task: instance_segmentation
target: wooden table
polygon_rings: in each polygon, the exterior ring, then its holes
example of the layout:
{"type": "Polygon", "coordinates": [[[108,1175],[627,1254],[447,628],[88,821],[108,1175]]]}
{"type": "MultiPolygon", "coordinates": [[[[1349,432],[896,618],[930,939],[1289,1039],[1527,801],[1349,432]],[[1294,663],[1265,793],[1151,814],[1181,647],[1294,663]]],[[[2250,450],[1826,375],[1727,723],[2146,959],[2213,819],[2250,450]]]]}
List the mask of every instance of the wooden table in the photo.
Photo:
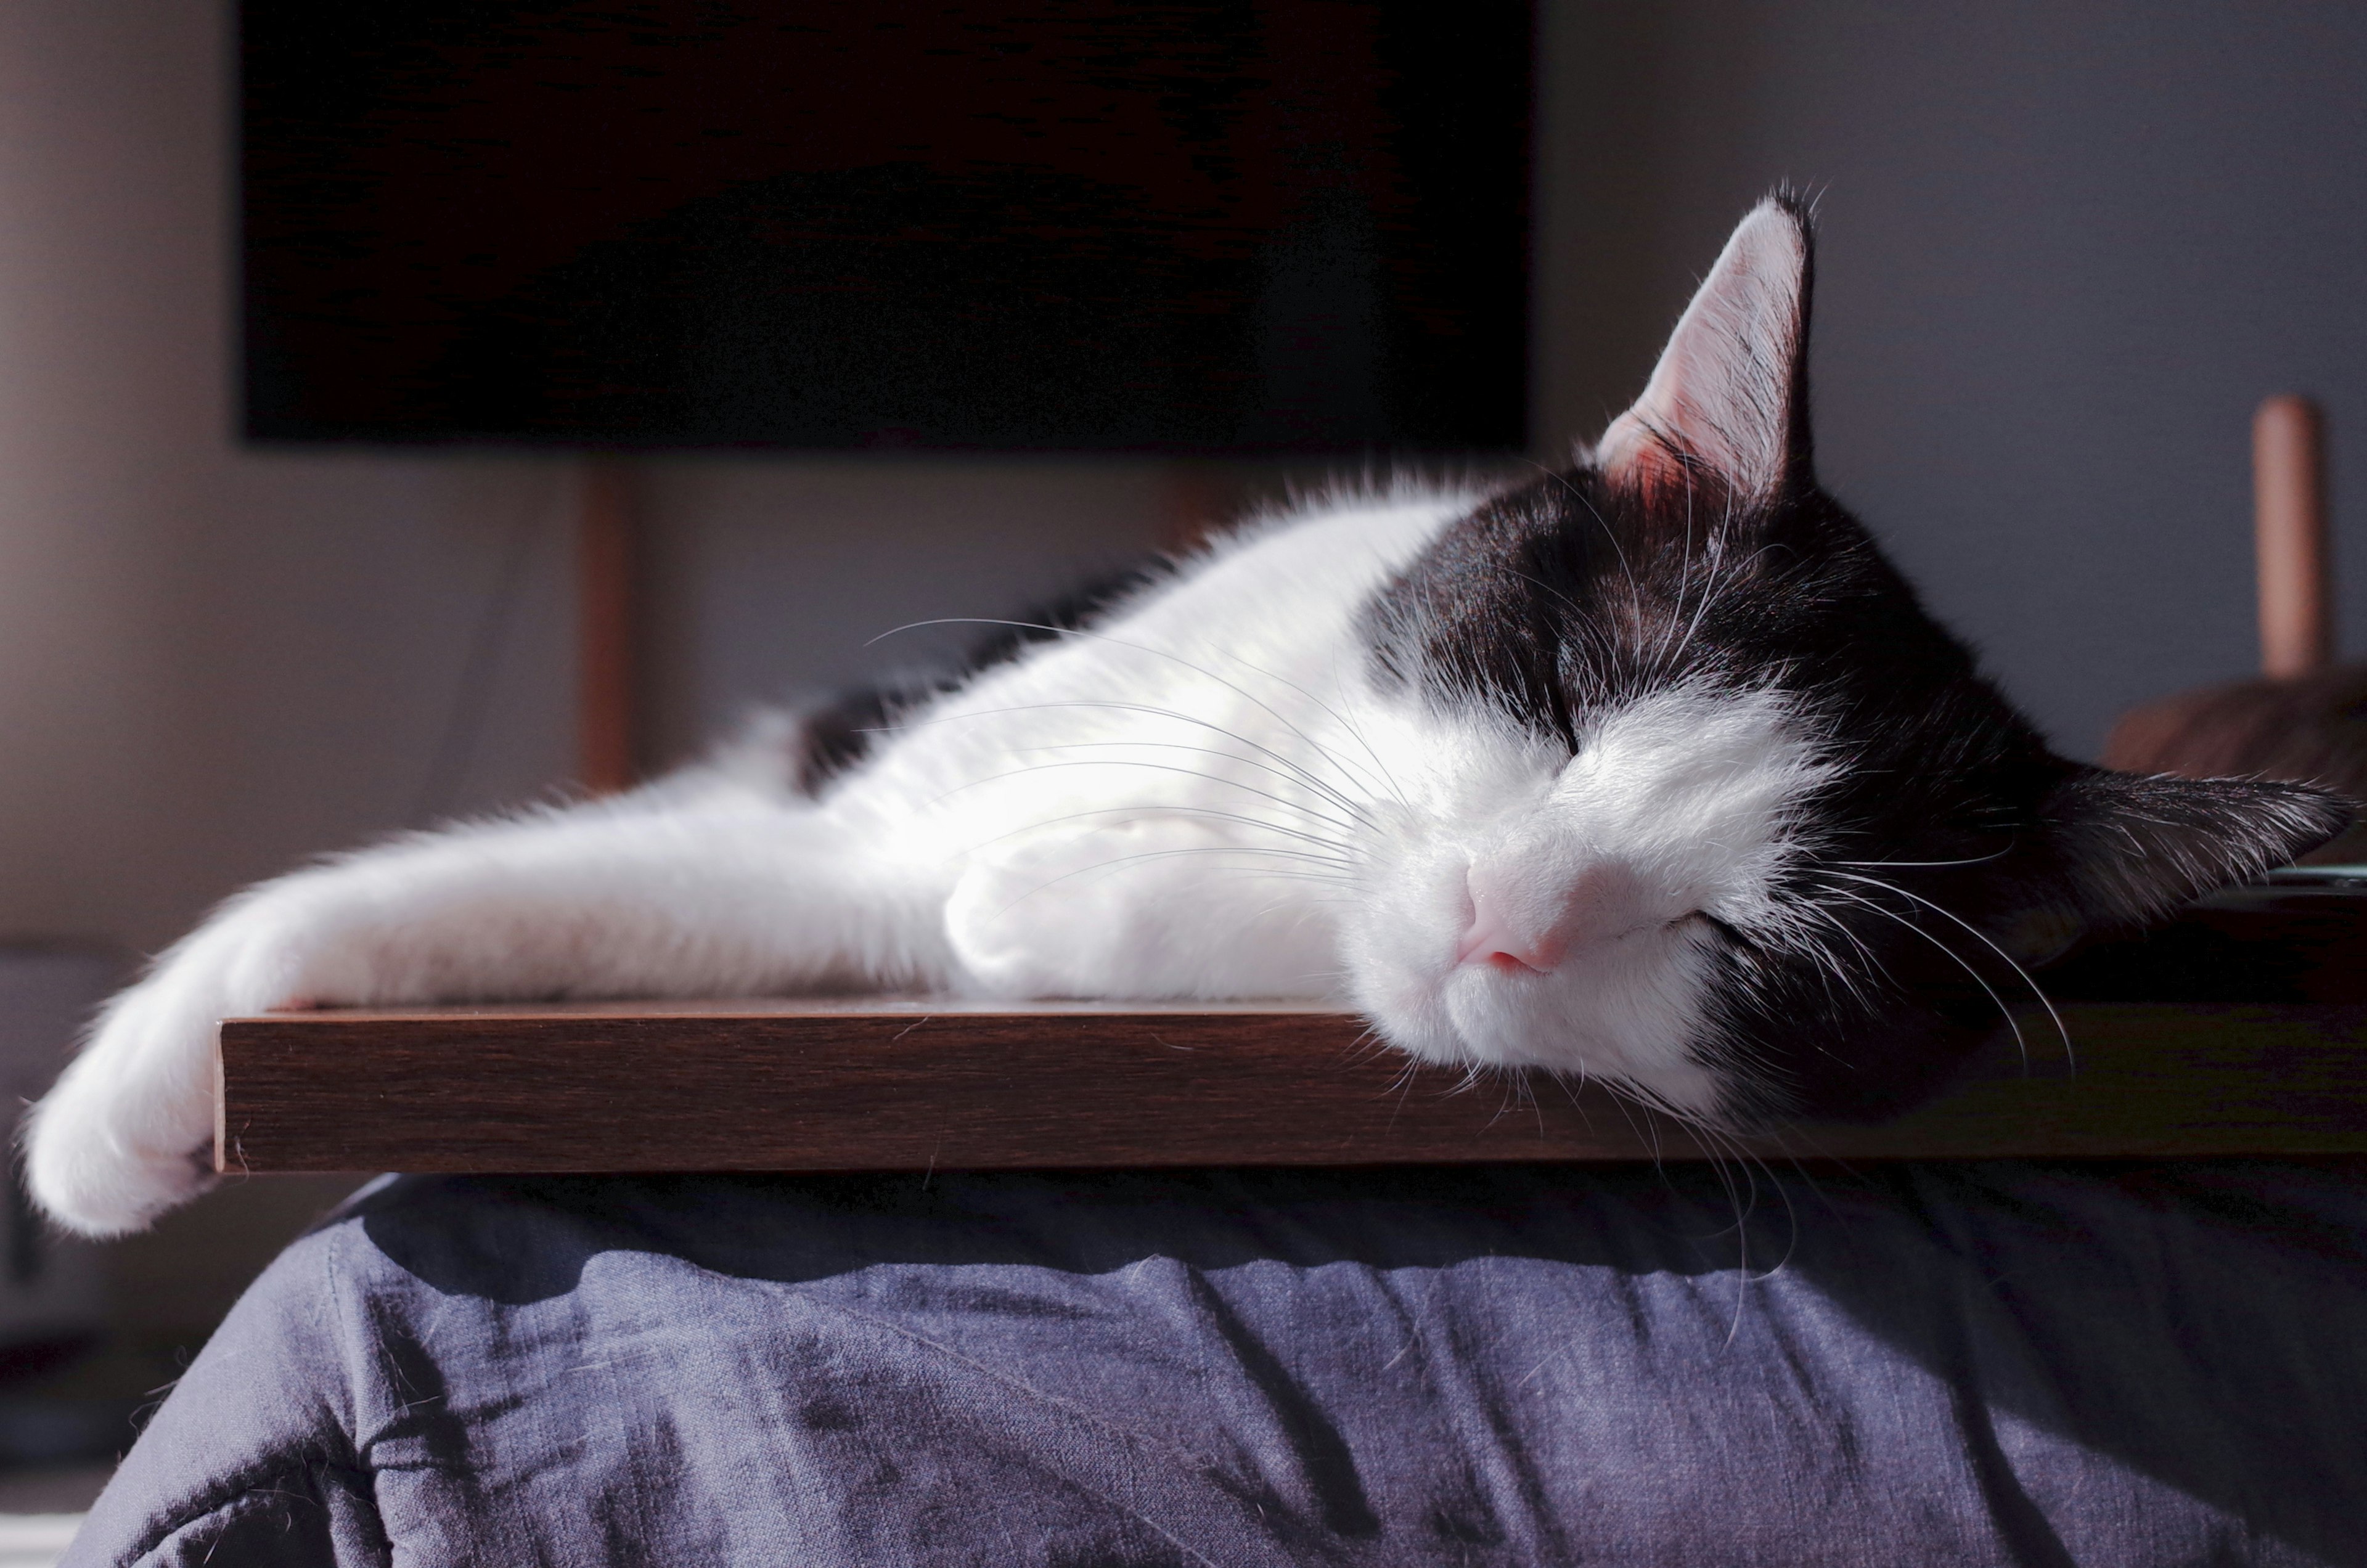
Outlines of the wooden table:
{"type": "MultiPolygon", "coordinates": [[[[1704,1158],[1709,1152],[1675,1124],[1561,1079],[1418,1069],[1370,1040],[1359,1020],[1324,1008],[1259,1005],[969,1004],[931,998],[291,1012],[225,1021],[220,1035],[217,1163],[222,1170],[516,1172],[885,1169],[1704,1158]]],[[[1782,1159],[2367,1154],[2367,891],[2337,885],[2260,888],[2210,902],[2147,937],[2093,947],[2046,976],[2076,1048],[2070,1061],[2043,1011],[2022,1019],[2029,1061],[2001,1027],[1943,1097],[1878,1126],[1803,1124],[1721,1151],[1782,1159]]]]}

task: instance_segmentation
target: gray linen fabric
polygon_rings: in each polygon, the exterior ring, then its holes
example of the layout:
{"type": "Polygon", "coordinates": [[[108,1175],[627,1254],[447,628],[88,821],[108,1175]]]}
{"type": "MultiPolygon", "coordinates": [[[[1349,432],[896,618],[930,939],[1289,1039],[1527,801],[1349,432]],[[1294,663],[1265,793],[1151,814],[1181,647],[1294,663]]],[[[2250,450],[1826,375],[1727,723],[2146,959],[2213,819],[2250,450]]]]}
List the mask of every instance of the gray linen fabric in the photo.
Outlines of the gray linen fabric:
{"type": "Polygon", "coordinates": [[[65,1561],[71,1564],[1069,1564],[2367,1563],[2367,1178],[2338,1166],[2216,1163],[2144,1167],[1938,1166],[1759,1181],[1746,1223],[1716,1172],[1567,1168],[902,1178],[398,1180],[298,1243],[260,1280],[153,1419],[65,1561]]]}

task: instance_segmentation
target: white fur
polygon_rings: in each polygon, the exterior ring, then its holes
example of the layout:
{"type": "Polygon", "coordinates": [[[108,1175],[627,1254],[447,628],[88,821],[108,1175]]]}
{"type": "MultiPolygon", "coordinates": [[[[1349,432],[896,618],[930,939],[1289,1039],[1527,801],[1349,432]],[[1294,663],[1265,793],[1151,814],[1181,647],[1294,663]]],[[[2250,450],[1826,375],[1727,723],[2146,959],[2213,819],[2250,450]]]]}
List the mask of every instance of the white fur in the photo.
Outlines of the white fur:
{"type": "MultiPolygon", "coordinates": [[[[1605,1077],[1679,1109],[1710,1111],[1717,1088],[1693,1053],[1704,1018],[1705,916],[1748,929],[1781,921],[1767,890],[1791,848],[1793,804],[1820,773],[1813,735],[1772,691],[1677,688],[1591,718],[1573,755],[1511,724],[1373,684],[1356,620],[1372,592],[1478,499],[1467,493],[1414,492],[1330,504],[1239,536],[1093,632],[1059,639],[927,706],[819,803],[791,795],[773,768],[728,760],[624,798],[414,837],[298,872],[235,898],[113,1003],[28,1126],[30,1190],[60,1222],[91,1235],[127,1232],[201,1189],[211,1133],[211,1045],[218,1019],[295,1004],[391,1004],[547,997],[754,995],[831,987],[1120,998],[1342,997],[1366,1010],[1386,1040],[1429,1060],[1541,1065],[1605,1077]]],[[[1639,405],[1605,436],[1605,461],[1631,462],[1657,430],[1769,484],[1781,450],[1741,428],[1796,317],[1781,318],[1782,292],[1800,286],[1798,228],[1764,208],[1738,231],[1639,405]]]]}
{"type": "Polygon", "coordinates": [[[1351,994],[1391,1042],[1429,1060],[1543,1066],[1609,1077],[1683,1111],[1711,1111],[1717,1088],[1689,1051],[1702,1022],[1704,915],[1773,934],[1786,921],[1768,890],[1793,848],[1793,806],[1824,772],[1801,728],[1775,694],[1677,688],[1604,715],[1581,738],[1576,755],[1476,716],[1401,716],[1404,799],[1365,875],[1366,891],[1343,923],[1351,994]],[[1464,936],[1485,912],[1510,945],[1546,950],[1544,972],[1455,961],[1464,936]]]}
{"type": "Polygon", "coordinates": [[[51,1214],[90,1235],[126,1231],[199,1189],[210,1129],[210,1040],[216,1019],[291,1004],[391,1004],[500,998],[758,994],[820,987],[923,987],[995,996],[1346,997],[1369,1010],[1385,1037],[1429,1059],[1544,1065],[1610,1076],[1683,1107],[1706,1108],[1713,1088],[1686,1051],[1699,1019],[1698,909],[1743,925],[1761,917],[1765,880],[1784,854],[1787,804],[1817,768],[1781,703],[1766,693],[1670,692],[1600,719],[1574,758],[1514,728],[1374,689],[1353,622],[1365,597],[1474,498],[1424,493],[1322,509],[1229,545],[1097,632],[1064,638],[913,716],[871,762],[818,804],[790,796],[746,768],[710,768],[626,798],[412,838],[296,873],[235,899],[108,1009],[85,1053],[37,1111],[28,1147],[33,1190],[51,1214]],[[1591,890],[1552,974],[1510,974],[1455,962],[1475,877],[1523,930],[1568,925],[1572,889],[1591,890]]]}

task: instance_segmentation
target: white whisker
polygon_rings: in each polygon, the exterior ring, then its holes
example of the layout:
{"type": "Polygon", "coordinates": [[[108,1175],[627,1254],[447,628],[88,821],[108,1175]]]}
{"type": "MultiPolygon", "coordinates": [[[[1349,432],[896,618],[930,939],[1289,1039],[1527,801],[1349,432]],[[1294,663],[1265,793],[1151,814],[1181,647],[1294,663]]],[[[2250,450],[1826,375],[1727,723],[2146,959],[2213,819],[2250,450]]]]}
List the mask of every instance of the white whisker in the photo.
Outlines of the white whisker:
{"type": "Polygon", "coordinates": [[[993,844],[1064,823],[1102,817],[1119,816],[1139,820],[1175,816],[1206,818],[1228,821],[1315,845],[1342,856],[1353,857],[1353,845],[1222,809],[1187,806],[1127,806],[1080,810],[1043,819],[1011,829],[970,846],[973,853],[993,844]]]}
{"type": "MultiPolygon", "coordinates": [[[[1283,764],[1288,775],[1362,819],[1365,810],[1363,804],[1342,792],[1286,755],[1234,732],[1205,717],[1150,705],[1113,701],[1070,700],[1017,705],[943,714],[892,727],[878,727],[868,733],[887,733],[1023,712],[1053,711],[1070,708],[1137,713],[1206,728],[1255,750],[1283,764]]],[[[1332,760],[1319,747],[1317,751],[1328,761],[1332,760]]],[[[1246,759],[1237,759],[1249,765],[1258,765],[1246,759]]]]}
{"type": "MultiPolygon", "coordinates": [[[[1175,652],[1084,629],[1055,626],[1043,624],[980,617],[945,617],[900,625],[871,639],[867,646],[904,631],[939,625],[985,625],[1046,632],[1065,637],[1093,640],[1169,660],[1227,688],[1268,714],[1322,757],[1346,771],[1344,763],[1281,712],[1237,684],[1175,652]]],[[[1370,789],[1370,780],[1359,781],[1370,789]]]]}
{"type": "Polygon", "coordinates": [[[2047,1013],[2056,1028],[2066,1052],[2067,1065],[2076,1073],[2076,1059],[2072,1040],[2064,1019],[2026,968],[1987,934],[1942,906],[1900,886],[1874,878],[1839,872],[1828,873],[1885,889],[1928,908],[1956,924],[1984,944],[2019,976],[2047,1013]]]}
{"type": "Polygon", "coordinates": [[[1973,964],[1945,942],[1916,922],[1860,896],[1836,889],[1837,896],[1901,925],[1921,936],[1948,956],[1972,976],[1997,1007],[2011,1032],[2026,1075],[2031,1068],[2031,1059],[2025,1040],[2011,1008],[1973,964]]]}
{"type": "MultiPolygon", "coordinates": [[[[1132,768],[1161,772],[1201,780],[1250,793],[1290,809],[1301,808],[1287,798],[1236,780],[1169,764],[1120,759],[1036,763],[974,779],[946,791],[925,803],[934,807],[959,794],[988,784],[1040,772],[1089,768],[1132,768]]],[[[1138,809],[1154,809],[1147,806],[1138,809]]]]}

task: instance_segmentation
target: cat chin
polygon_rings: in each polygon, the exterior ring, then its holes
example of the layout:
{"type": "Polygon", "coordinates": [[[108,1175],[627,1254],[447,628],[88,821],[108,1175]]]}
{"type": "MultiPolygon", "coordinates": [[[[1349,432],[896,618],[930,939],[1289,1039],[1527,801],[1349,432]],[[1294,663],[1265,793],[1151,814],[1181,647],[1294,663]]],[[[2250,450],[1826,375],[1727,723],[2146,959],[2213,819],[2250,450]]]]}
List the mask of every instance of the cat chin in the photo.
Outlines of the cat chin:
{"type": "Polygon", "coordinates": [[[1709,978],[1698,935],[1687,923],[1637,933],[1548,974],[1505,973],[1469,964],[1422,976],[1401,969],[1393,974],[1352,973],[1356,1002],[1374,1021],[1382,1037],[1421,1061],[1467,1068],[1536,1068],[1572,1079],[1603,1082],[1690,1117],[1716,1118],[1728,1096],[1717,1076],[1695,1060],[1692,1043],[1703,1034],[1704,998],[1709,978]]]}

